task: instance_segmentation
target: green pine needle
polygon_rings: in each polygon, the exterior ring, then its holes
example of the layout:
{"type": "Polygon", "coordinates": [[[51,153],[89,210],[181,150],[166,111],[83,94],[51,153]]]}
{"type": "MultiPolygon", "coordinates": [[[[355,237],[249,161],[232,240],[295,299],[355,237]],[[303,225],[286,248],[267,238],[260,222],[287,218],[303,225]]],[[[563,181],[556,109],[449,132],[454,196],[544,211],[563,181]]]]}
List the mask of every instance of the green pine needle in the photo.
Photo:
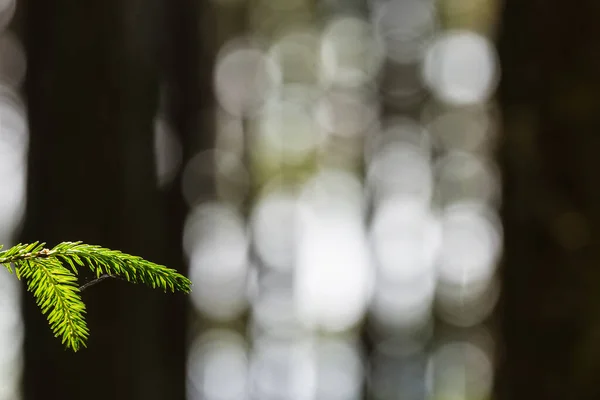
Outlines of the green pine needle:
{"type": "Polygon", "coordinates": [[[78,267],[88,267],[96,274],[97,278],[108,276],[118,277],[133,283],[142,283],[154,288],[160,288],[165,291],[190,293],[191,289],[191,281],[173,269],[147,261],[142,258],[94,245],[89,245],[78,242],[64,242],[51,249],[44,248],[45,243],[35,242],[31,244],[18,244],[7,250],[0,252],[0,262],[13,274],[13,267],[17,277],[26,281],[28,290],[32,292],[43,314],[47,316],[50,327],[56,337],[60,336],[63,344],[75,351],[85,345],[89,332],[84,316],[86,310],[80,294],[83,287],[79,287],[77,281],[78,267]]]}

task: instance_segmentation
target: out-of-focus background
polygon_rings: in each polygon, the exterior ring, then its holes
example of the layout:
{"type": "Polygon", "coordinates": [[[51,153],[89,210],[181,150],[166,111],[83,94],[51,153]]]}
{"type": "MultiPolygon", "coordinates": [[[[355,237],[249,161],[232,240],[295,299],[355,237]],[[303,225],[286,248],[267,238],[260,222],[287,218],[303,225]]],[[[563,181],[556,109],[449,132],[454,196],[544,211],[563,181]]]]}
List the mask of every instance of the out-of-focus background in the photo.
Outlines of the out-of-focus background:
{"type": "Polygon", "coordinates": [[[600,3],[592,0],[578,2],[503,0],[189,0],[108,1],[2,0],[0,6],[0,242],[7,246],[19,242],[80,240],[133,253],[180,270],[195,284],[191,296],[169,295],[119,281],[105,281],[83,292],[91,335],[87,349],[73,355],[54,338],[31,297],[9,273],[0,274],[0,400],[66,399],[311,400],[377,400],[600,399],[600,367],[600,221],[600,3]]]}

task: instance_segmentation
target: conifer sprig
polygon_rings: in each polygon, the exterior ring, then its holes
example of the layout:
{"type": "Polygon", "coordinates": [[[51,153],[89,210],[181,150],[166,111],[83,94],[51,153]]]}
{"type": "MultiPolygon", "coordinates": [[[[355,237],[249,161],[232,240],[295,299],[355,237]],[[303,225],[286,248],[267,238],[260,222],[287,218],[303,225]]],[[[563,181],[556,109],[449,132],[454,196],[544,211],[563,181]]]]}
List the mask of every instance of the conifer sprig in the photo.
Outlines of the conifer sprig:
{"type": "Polygon", "coordinates": [[[117,277],[133,283],[142,283],[165,291],[190,293],[192,283],[177,271],[132,255],[94,245],[89,245],[78,242],[62,242],[51,249],[45,248],[45,243],[34,242],[30,244],[18,244],[5,251],[0,251],[0,264],[5,266],[11,273],[15,273],[18,278],[26,281],[28,290],[32,292],[43,314],[47,316],[50,327],[56,337],[61,337],[63,344],[75,351],[84,346],[89,335],[89,331],[84,316],[86,308],[79,293],[86,285],[80,288],[77,281],[78,267],[89,267],[99,279],[109,276],[117,277]]]}

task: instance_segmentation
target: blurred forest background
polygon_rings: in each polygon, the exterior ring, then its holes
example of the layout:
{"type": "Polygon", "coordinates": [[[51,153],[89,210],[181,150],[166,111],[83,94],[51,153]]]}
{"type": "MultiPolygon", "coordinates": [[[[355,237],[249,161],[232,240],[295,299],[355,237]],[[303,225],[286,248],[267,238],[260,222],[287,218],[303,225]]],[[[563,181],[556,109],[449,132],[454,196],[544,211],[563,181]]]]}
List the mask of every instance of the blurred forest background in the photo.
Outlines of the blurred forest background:
{"type": "Polygon", "coordinates": [[[0,275],[0,399],[381,400],[598,399],[600,367],[600,156],[600,104],[600,3],[590,0],[577,2],[502,0],[146,0],[65,1],[0,0],[0,186],[0,242],[6,246],[19,242],[80,240],[133,253],[180,270],[194,281],[191,296],[171,295],[108,279],[84,292],[91,335],[87,349],[72,355],[53,336],[30,295],[7,272],[0,275]]]}

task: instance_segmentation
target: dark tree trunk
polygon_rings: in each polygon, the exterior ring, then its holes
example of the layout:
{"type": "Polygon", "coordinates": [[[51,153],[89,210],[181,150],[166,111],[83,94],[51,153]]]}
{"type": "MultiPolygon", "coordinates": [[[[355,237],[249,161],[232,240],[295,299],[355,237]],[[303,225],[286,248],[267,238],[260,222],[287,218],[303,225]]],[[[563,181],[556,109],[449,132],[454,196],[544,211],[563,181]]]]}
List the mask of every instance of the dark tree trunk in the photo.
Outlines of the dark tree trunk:
{"type": "MultiPolygon", "coordinates": [[[[42,240],[52,245],[64,240],[78,240],[115,248],[181,269],[180,242],[182,219],[181,205],[158,191],[156,185],[153,150],[153,122],[158,103],[158,24],[162,14],[158,0],[70,2],[23,0],[23,35],[29,62],[25,91],[28,105],[31,137],[30,149],[27,217],[22,241],[42,240]]],[[[119,281],[105,281],[83,292],[91,335],[87,348],[73,355],[54,338],[29,293],[25,295],[24,315],[26,320],[24,393],[26,399],[57,398],[66,399],[184,399],[185,344],[184,340],[185,300],[182,295],[171,295],[119,281]]]]}
{"type": "Polygon", "coordinates": [[[499,372],[498,389],[500,399],[594,399],[600,397],[600,387],[595,383],[600,373],[600,171],[600,74],[600,45],[600,3],[591,0],[573,3],[507,0],[499,45],[503,71],[501,97],[504,119],[502,158],[504,179],[504,220],[506,243],[504,269],[504,294],[501,311],[504,358],[499,372]]]}

